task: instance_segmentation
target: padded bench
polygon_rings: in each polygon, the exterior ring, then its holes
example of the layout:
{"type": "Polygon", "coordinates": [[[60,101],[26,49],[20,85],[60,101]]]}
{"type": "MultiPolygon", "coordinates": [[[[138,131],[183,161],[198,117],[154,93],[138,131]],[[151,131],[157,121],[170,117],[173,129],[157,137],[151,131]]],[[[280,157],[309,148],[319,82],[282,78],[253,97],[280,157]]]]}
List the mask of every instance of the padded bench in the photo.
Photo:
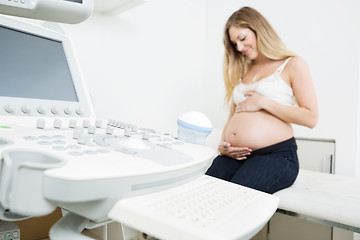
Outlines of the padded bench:
{"type": "Polygon", "coordinates": [[[273,195],[280,197],[280,202],[277,212],[293,216],[339,228],[342,228],[351,231],[360,233],[360,179],[358,178],[317,172],[301,169],[295,183],[289,188],[277,192],[273,195]]]}

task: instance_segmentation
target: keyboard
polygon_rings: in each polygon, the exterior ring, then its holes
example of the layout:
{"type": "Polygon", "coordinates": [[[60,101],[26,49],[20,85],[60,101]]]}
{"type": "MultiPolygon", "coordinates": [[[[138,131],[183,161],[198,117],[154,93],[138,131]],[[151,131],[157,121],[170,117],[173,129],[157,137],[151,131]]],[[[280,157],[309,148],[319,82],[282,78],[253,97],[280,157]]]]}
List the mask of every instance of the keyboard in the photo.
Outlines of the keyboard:
{"type": "Polygon", "coordinates": [[[147,203],[143,206],[156,213],[161,213],[165,215],[168,215],[181,221],[185,221],[191,224],[195,224],[199,227],[204,229],[209,228],[233,213],[233,209],[241,209],[252,203],[256,198],[262,195],[260,192],[234,184],[229,184],[216,178],[210,178],[206,176],[185,186],[178,191],[172,194],[163,196],[158,199],[152,199],[151,203],[147,203]]]}
{"type": "Polygon", "coordinates": [[[171,189],[137,197],[123,199],[118,202],[109,213],[109,217],[124,224],[149,234],[160,239],[198,240],[221,239],[227,240],[234,239],[249,239],[259,231],[267,222],[276,210],[278,205],[278,198],[274,196],[252,189],[205,175],[194,180],[172,189],[171,189]]]}

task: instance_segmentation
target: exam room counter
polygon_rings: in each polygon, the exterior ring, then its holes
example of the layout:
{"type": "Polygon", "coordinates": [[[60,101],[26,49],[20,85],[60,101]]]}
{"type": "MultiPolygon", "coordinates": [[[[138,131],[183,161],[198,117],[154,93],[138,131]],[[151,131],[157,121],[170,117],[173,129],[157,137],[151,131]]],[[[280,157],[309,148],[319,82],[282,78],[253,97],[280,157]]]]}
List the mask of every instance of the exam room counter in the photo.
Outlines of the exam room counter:
{"type": "Polygon", "coordinates": [[[331,226],[341,228],[355,232],[360,232],[360,179],[351,177],[318,172],[302,169],[301,168],[297,179],[291,187],[280,191],[274,194],[280,198],[279,208],[278,211],[287,214],[303,218],[308,220],[325,224],[331,226]]]}

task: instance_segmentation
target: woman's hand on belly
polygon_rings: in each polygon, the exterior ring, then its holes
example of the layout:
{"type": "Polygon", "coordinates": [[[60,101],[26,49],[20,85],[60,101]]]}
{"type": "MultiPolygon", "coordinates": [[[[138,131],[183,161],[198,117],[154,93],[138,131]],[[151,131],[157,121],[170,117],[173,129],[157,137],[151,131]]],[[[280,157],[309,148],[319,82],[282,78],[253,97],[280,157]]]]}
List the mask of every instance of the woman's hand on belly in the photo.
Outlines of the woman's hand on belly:
{"type": "Polygon", "coordinates": [[[260,94],[252,91],[244,93],[246,94],[244,95],[248,97],[247,98],[239,103],[236,107],[235,110],[236,113],[243,112],[255,112],[260,110],[263,109],[262,104],[264,98],[265,97],[260,94]]]}
{"type": "Polygon", "coordinates": [[[246,156],[250,155],[252,150],[250,148],[246,147],[232,147],[230,143],[226,142],[221,142],[218,148],[220,155],[224,155],[238,160],[243,160],[247,158],[246,156]]]}

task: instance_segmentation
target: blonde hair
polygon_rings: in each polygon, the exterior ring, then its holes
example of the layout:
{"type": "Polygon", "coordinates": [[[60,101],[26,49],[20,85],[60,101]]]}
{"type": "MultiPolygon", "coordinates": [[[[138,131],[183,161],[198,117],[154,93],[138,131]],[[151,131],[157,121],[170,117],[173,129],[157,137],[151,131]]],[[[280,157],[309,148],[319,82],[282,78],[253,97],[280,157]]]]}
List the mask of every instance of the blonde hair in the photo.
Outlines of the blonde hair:
{"type": "Polygon", "coordinates": [[[230,103],[231,98],[234,87],[238,84],[239,79],[244,77],[247,73],[251,61],[247,57],[237,50],[233,43],[230,41],[229,32],[230,27],[248,28],[256,34],[258,51],[265,56],[271,59],[278,60],[284,59],[296,55],[289,50],[287,48],[274,30],[268,22],[259,12],[252,8],[248,7],[243,7],[232,14],[225,25],[224,34],[224,38],[225,54],[223,64],[223,73],[226,92],[225,99],[226,104],[230,103]]]}

